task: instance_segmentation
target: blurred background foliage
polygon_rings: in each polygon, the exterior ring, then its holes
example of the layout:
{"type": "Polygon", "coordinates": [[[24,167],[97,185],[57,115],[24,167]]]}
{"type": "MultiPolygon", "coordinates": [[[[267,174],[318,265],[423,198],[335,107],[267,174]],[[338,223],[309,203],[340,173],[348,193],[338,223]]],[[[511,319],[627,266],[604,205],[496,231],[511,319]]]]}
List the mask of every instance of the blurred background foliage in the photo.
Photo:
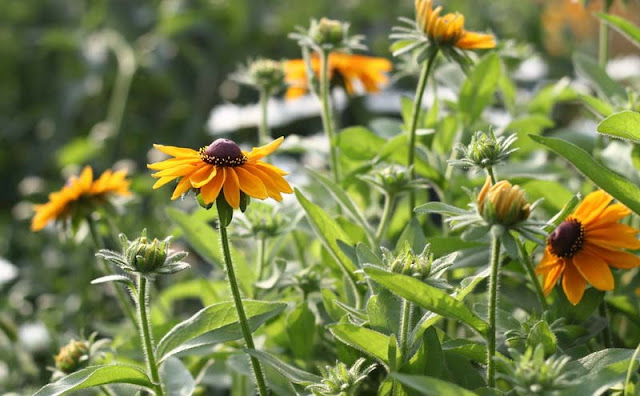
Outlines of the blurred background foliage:
{"type": "MultiPolygon", "coordinates": [[[[48,193],[58,189],[68,175],[76,174],[83,165],[92,164],[97,174],[110,167],[128,167],[137,196],[126,216],[117,218],[118,228],[135,236],[143,224],[150,229],[166,229],[166,197],[149,194],[153,182],[145,168],[152,142],[198,148],[212,140],[206,124],[211,110],[223,103],[255,104],[257,95],[226,78],[247,57],[298,58],[300,52],[295,42],[286,38],[296,25],[307,25],[310,19],[325,16],[352,22],[352,32],[365,35],[371,54],[390,58],[388,34],[399,16],[413,16],[413,1],[407,0],[392,3],[387,0],[300,1],[282,0],[21,0],[0,2],[0,177],[5,187],[0,189],[0,257],[9,261],[0,268],[0,325],[7,339],[21,343],[0,343],[0,389],[19,390],[28,382],[32,386],[46,382],[50,374],[38,369],[51,364],[51,356],[67,335],[89,328],[97,321],[108,321],[116,309],[101,303],[102,293],[86,285],[95,274],[86,261],[92,250],[87,246],[80,249],[71,241],[60,240],[54,232],[30,233],[31,204],[45,202],[48,193]],[[14,367],[22,373],[19,377],[7,375],[14,367]],[[28,349],[30,354],[20,354],[20,348],[28,349]],[[17,266],[18,276],[11,275],[17,266]]],[[[502,41],[508,39],[530,44],[548,65],[548,81],[572,73],[570,55],[578,46],[586,53],[596,54],[597,22],[590,12],[601,9],[603,1],[591,1],[587,8],[572,0],[447,0],[446,10],[458,10],[467,17],[466,26],[472,30],[489,29],[502,41]]],[[[310,134],[320,127],[316,119],[279,127],[273,135],[310,134]]],[[[614,4],[613,12],[640,23],[638,4],[614,4]]],[[[627,53],[631,44],[613,35],[612,55],[627,53]]],[[[397,87],[411,90],[415,81],[403,78],[397,87]]],[[[250,128],[237,136],[246,138],[255,136],[250,128]]],[[[349,122],[358,123],[358,114],[349,122]]]]}

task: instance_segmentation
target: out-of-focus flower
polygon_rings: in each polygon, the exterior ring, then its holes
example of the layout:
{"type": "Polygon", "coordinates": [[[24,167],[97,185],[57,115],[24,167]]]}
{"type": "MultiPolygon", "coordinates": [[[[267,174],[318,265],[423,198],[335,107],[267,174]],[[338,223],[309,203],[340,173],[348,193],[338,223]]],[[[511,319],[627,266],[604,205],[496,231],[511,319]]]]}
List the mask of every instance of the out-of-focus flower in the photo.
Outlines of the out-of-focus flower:
{"type": "Polygon", "coordinates": [[[35,212],[31,226],[32,231],[38,231],[42,229],[51,221],[64,221],[80,215],[86,216],[106,201],[112,195],[120,195],[125,196],[130,195],[129,187],[130,181],[126,179],[126,170],[114,172],[110,170],[105,171],[97,180],[93,181],[93,169],[87,165],[83,170],[79,177],[73,177],[69,179],[64,187],[59,191],[49,194],[49,202],[35,206],[35,212]]]}
{"type": "Polygon", "coordinates": [[[398,273],[416,278],[431,286],[445,290],[452,289],[452,286],[442,277],[448,269],[452,266],[458,255],[456,252],[434,260],[431,253],[430,244],[425,245],[423,251],[419,254],[415,254],[411,248],[409,242],[405,241],[404,247],[399,254],[395,255],[386,248],[381,247],[383,256],[383,262],[391,272],[398,273]]]}
{"type": "Polygon", "coordinates": [[[381,193],[393,196],[398,196],[410,191],[415,191],[428,188],[428,184],[426,182],[416,179],[411,180],[410,169],[406,167],[398,165],[384,165],[373,169],[369,174],[358,177],[378,189],[381,193]]]}
{"type": "Polygon", "coordinates": [[[157,150],[175,157],[156,163],[147,165],[149,169],[158,170],[152,176],[159,179],[154,185],[154,190],[176,179],[180,179],[170,199],[176,199],[190,190],[195,189],[205,204],[212,204],[222,191],[225,200],[234,210],[241,206],[241,193],[259,199],[273,198],[278,201],[282,200],[281,193],[293,193],[292,189],[283,177],[287,173],[272,165],[260,160],[275,151],[283,141],[282,137],[262,147],[253,148],[250,152],[242,151],[236,143],[228,139],[218,139],[197,151],[192,149],[160,145],[153,145],[157,150]]]}
{"type": "Polygon", "coordinates": [[[543,291],[548,295],[561,277],[563,289],[569,301],[575,305],[579,303],[583,296],[587,283],[600,290],[613,290],[614,280],[610,267],[628,269],[640,266],[640,258],[633,254],[624,251],[624,249],[640,249],[640,240],[636,237],[640,231],[632,227],[617,222],[630,214],[630,210],[620,203],[611,204],[613,198],[601,189],[588,195],[570,216],[549,235],[543,258],[536,270],[537,274],[543,274],[543,291]]]}
{"type": "Polygon", "coordinates": [[[363,35],[350,35],[349,30],[349,23],[341,21],[328,19],[323,17],[319,20],[312,19],[309,29],[302,27],[296,27],[296,32],[290,34],[289,37],[297,41],[300,46],[304,48],[308,48],[314,51],[335,51],[337,50],[348,51],[367,48],[361,43],[363,35]]]}
{"type": "MultiPolygon", "coordinates": [[[[361,85],[367,93],[378,92],[388,81],[387,72],[391,71],[392,65],[390,61],[384,58],[350,54],[338,52],[334,52],[329,55],[329,79],[339,76],[342,80],[348,94],[353,95],[357,93],[356,87],[361,85]]],[[[301,59],[287,60],[284,65],[286,76],[286,82],[290,85],[286,93],[286,99],[294,99],[303,95],[308,91],[308,79],[305,61],[301,59]]],[[[316,76],[320,74],[320,61],[318,57],[312,56],[310,62],[316,76]]]]}
{"type": "Polygon", "coordinates": [[[363,358],[359,358],[350,369],[343,362],[337,362],[335,367],[328,366],[320,368],[323,378],[321,383],[309,385],[307,389],[311,391],[314,395],[321,396],[335,396],[358,395],[357,390],[360,385],[375,368],[375,364],[367,367],[362,370],[362,367],[366,360],[363,358]]]}
{"type": "Polygon", "coordinates": [[[265,92],[271,95],[276,94],[285,87],[285,74],[283,62],[262,58],[260,58],[249,62],[245,65],[241,65],[236,72],[231,75],[231,78],[238,82],[255,88],[256,90],[265,92]]]}
{"type": "Polygon", "coordinates": [[[55,379],[74,372],[89,365],[93,359],[101,358],[106,351],[106,349],[111,340],[105,338],[96,341],[97,333],[92,333],[88,339],[75,340],[71,339],[68,344],[61,347],[58,354],[54,357],[55,365],[53,377],[55,379]]]}
{"type": "Polygon", "coordinates": [[[505,180],[500,181],[496,184],[492,184],[491,179],[488,175],[486,181],[477,198],[477,208],[478,212],[488,223],[509,226],[527,220],[530,214],[531,206],[527,201],[524,192],[520,187],[505,180]]]}

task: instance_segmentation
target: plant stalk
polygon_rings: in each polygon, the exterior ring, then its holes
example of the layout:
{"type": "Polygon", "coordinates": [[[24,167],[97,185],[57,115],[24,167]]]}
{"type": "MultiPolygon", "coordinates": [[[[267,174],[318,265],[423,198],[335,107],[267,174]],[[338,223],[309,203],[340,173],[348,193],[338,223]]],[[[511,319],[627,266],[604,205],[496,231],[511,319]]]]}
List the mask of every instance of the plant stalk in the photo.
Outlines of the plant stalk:
{"type": "Polygon", "coordinates": [[[490,178],[492,184],[496,184],[497,180],[496,179],[495,174],[492,167],[490,166],[486,168],[486,171],[490,178]]]}
{"type": "Polygon", "coordinates": [[[330,94],[329,67],[329,57],[330,53],[327,51],[320,51],[320,58],[321,62],[320,69],[320,90],[319,94],[321,103],[321,112],[323,125],[329,144],[330,165],[334,183],[339,183],[340,179],[340,173],[335,136],[332,108],[330,94]]]}
{"type": "Polygon", "coordinates": [[[534,286],[534,289],[540,305],[543,311],[547,311],[548,307],[544,293],[534,269],[528,253],[523,243],[516,239],[517,246],[521,257],[521,261],[525,270],[529,276],[534,286]]]}
{"type": "Polygon", "coordinates": [[[606,301],[604,298],[599,307],[599,313],[602,318],[608,323],[603,330],[602,336],[603,338],[603,343],[606,348],[613,348],[613,337],[611,331],[610,324],[611,322],[609,318],[608,307],[606,301]]]}
{"type": "Polygon", "coordinates": [[[395,202],[395,198],[392,194],[386,193],[384,195],[384,204],[380,222],[375,235],[376,240],[379,244],[385,233],[393,214],[393,207],[395,202]]]}
{"type": "MultiPolygon", "coordinates": [[[[415,95],[412,111],[411,121],[409,127],[409,139],[407,165],[410,170],[410,179],[415,180],[416,176],[416,172],[414,164],[415,160],[416,132],[418,122],[420,114],[422,100],[429,76],[438,53],[438,51],[434,51],[423,68],[420,75],[415,95]]],[[[409,197],[409,212],[410,218],[412,218],[416,200],[415,192],[411,190],[409,197]]]]}
{"type": "Polygon", "coordinates": [[[261,88],[259,102],[260,100],[261,120],[258,130],[258,141],[259,145],[267,145],[270,141],[270,134],[268,126],[268,102],[270,94],[268,89],[262,89],[261,88]]]}
{"type": "Polygon", "coordinates": [[[624,385],[623,392],[623,396],[634,396],[630,388],[631,378],[635,369],[638,357],[640,354],[640,343],[635,350],[630,362],[628,368],[624,385]]]}
{"type": "Polygon", "coordinates": [[[148,304],[148,299],[147,280],[142,274],[138,274],[138,297],[137,301],[140,335],[146,358],[147,368],[152,379],[156,396],[163,396],[164,394],[161,383],[156,359],[155,355],[151,330],[150,325],[150,319],[147,312],[148,304]]]}
{"type": "Polygon", "coordinates": [[[487,385],[490,387],[495,387],[495,365],[494,360],[496,348],[496,317],[498,298],[499,269],[500,263],[499,259],[500,253],[500,238],[492,233],[492,240],[490,268],[491,268],[489,284],[488,309],[489,332],[488,336],[487,361],[487,385]]]}
{"type": "MultiPolygon", "coordinates": [[[[251,349],[255,350],[253,339],[243,305],[239,287],[236,277],[230,251],[226,227],[221,224],[219,229],[220,237],[229,284],[232,294],[237,312],[238,318],[247,349],[251,349]]],[[[259,361],[251,355],[250,359],[254,373],[260,396],[267,396],[268,392],[265,381],[259,361]]]]}
{"type": "MultiPolygon", "coordinates": [[[[261,281],[263,276],[265,263],[266,249],[266,238],[263,234],[259,239],[257,246],[257,253],[256,272],[257,276],[256,280],[261,281]]],[[[257,287],[254,291],[254,299],[257,294],[257,287]]]]}
{"type": "Polygon", "coordinates": [[[403,299],[402,304],[402,313],[400,325],[400,330],[399,339],[401,351],[403,362],[407,360],[407,353],[409,348],[408,343],[408,332],[410,325],[411,319],[412,305],[410,301],[403,299]]]}

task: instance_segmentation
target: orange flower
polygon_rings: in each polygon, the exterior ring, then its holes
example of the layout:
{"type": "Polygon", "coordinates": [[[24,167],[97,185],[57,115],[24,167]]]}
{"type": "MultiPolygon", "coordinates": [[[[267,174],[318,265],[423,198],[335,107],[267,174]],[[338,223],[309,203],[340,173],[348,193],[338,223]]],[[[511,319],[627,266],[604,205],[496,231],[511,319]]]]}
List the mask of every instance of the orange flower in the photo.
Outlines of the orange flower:
{"type": "Polygon", "coordinates": [[[589,194],[570,216],[549,235],[543,259],[535,271],[543,276],[543,287],[545,294],[549,294],[561,276],[563,289],[570,302],[575,305],[582,299],[587,282],[600,290],[613,290],[614,280],[610,267],[628,269],[640,266],[640,258],[633,254],[624,251],[624,249],[640,249],[640,240],[636,237],[640,231],[617,222],[621,219],[630,214],[630,210],[620,203],[610,205],[613,198],[601,189],[589,194]]]}
{"type": "Polygon", "coordinates": [[[180,178],[171,199],[176,199],[193,188],[198,190],[203,200],[207,204],[213,203],[222,190],[225,200],[234,208],[238,208],[240,204],[240,192],[259,199],[273,198],[278,201],[282,200],[281,193],[293,193],[291,187],[282,176],[288,173],[270,164],[260,161],[264,157],[270,154],[278,148],[283,140],[282,136],[267,145],[254,149],[249,152],[242,151],[236,143],[228,139],[218,139],[209,145],[197,151],[187,148],[159,145],[153,145],[157,150],[175,157],[156,163],[147,165],[148,169],[159,170],[151,176],[160,179],[154,184],[153,189],[159,188],[175,179],[180,178]]]}
{"type": "MultiPolygon", "coordinates": [[[[329,57],[329,78],[331,79],[335,73],[339,74],[343,79],[347,92],[351,95],[356,93],[355,84],[362,84],[366,92],[378,92],[381,86],[387,83],[388,79],[385,73],[391,71],[392,65],[390,61],[384,58],[349,54],[337,52],[332,52],[329,57]]],[[[293,99],[303,95],[308,91],[308,79],[304,60],[298,59],[285,61],[285,67],[286,81],[290,86],[286,93],[286,99],[293,99]]],[[[314,56],[311,60],[312,67],[316,75],[319,75],[320,63],[319,58],[314,56]]]]}
{"type": "Polygon", "coordinates": [[[450,13],[440,17],[442,6],[432,9],[433,0],[415,0],[416,18],[417,26],[423,33],[427,35],[430,41],[440,46],[445,45],[450,45],[464,50],[475,49],[486,49],[493,48],[497,45],[492,35],[466,31],[464,28],[464,16],[458,13],[450,13]]]}
{"type": "Polygon", "coordinates": [[[80,176],[70,178],[66,184],[60,191],[54,192],[49,195],[49,202],[35,206],[35,214],[32,220],[31,231],[38,231],[42,229],[52,220],[63,220],[72,216],[74,211],[78,205],[85,203],[90,204],[100,202],[110,194],[114,194],[126,196],[130,194],[129,187],[130,181],[126,180],[126,170],[119,171],[114,173],[110,170],[106,170],[97,180],[93,181],[93,172],[91,167],[87,166],[83,170],[80,176]]]}

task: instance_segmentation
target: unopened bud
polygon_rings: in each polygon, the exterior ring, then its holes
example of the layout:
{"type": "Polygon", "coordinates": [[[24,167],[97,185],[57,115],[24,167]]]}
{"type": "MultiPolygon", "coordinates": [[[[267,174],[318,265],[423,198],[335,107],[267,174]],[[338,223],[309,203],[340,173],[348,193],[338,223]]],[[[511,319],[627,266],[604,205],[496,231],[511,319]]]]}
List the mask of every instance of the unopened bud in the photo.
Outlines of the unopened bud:
{"type": "Polygon", "coordinates": [[[89,346],[86,341],[79,341],[71,340],[68,344],[62,347],[57,355],[54,357],[55,361],[55,365],[57,369],[67,374],[74,372],[83,364],[88,360],[89,346]]]}
{"type": "Polygon", "coordinates": [[[531,208],[525,197],[524,190],[517,185],[512,185],[509,181],[503,180],[493,185],[489,176],[477,197],[477,205],[478,213],[488,222],[492,224],[499,224],[507,226],[512,225],[525,220],[529,217],[531,208]]]}
{"type": "Polygon", "coordinates": [[[319,22],[312,23],[309,33],[314,42],[320,45],[328,45],[337,46],[341,44],[345,36],[345,25],[343,22],[326,18],[322,18],[319,22]]]}

